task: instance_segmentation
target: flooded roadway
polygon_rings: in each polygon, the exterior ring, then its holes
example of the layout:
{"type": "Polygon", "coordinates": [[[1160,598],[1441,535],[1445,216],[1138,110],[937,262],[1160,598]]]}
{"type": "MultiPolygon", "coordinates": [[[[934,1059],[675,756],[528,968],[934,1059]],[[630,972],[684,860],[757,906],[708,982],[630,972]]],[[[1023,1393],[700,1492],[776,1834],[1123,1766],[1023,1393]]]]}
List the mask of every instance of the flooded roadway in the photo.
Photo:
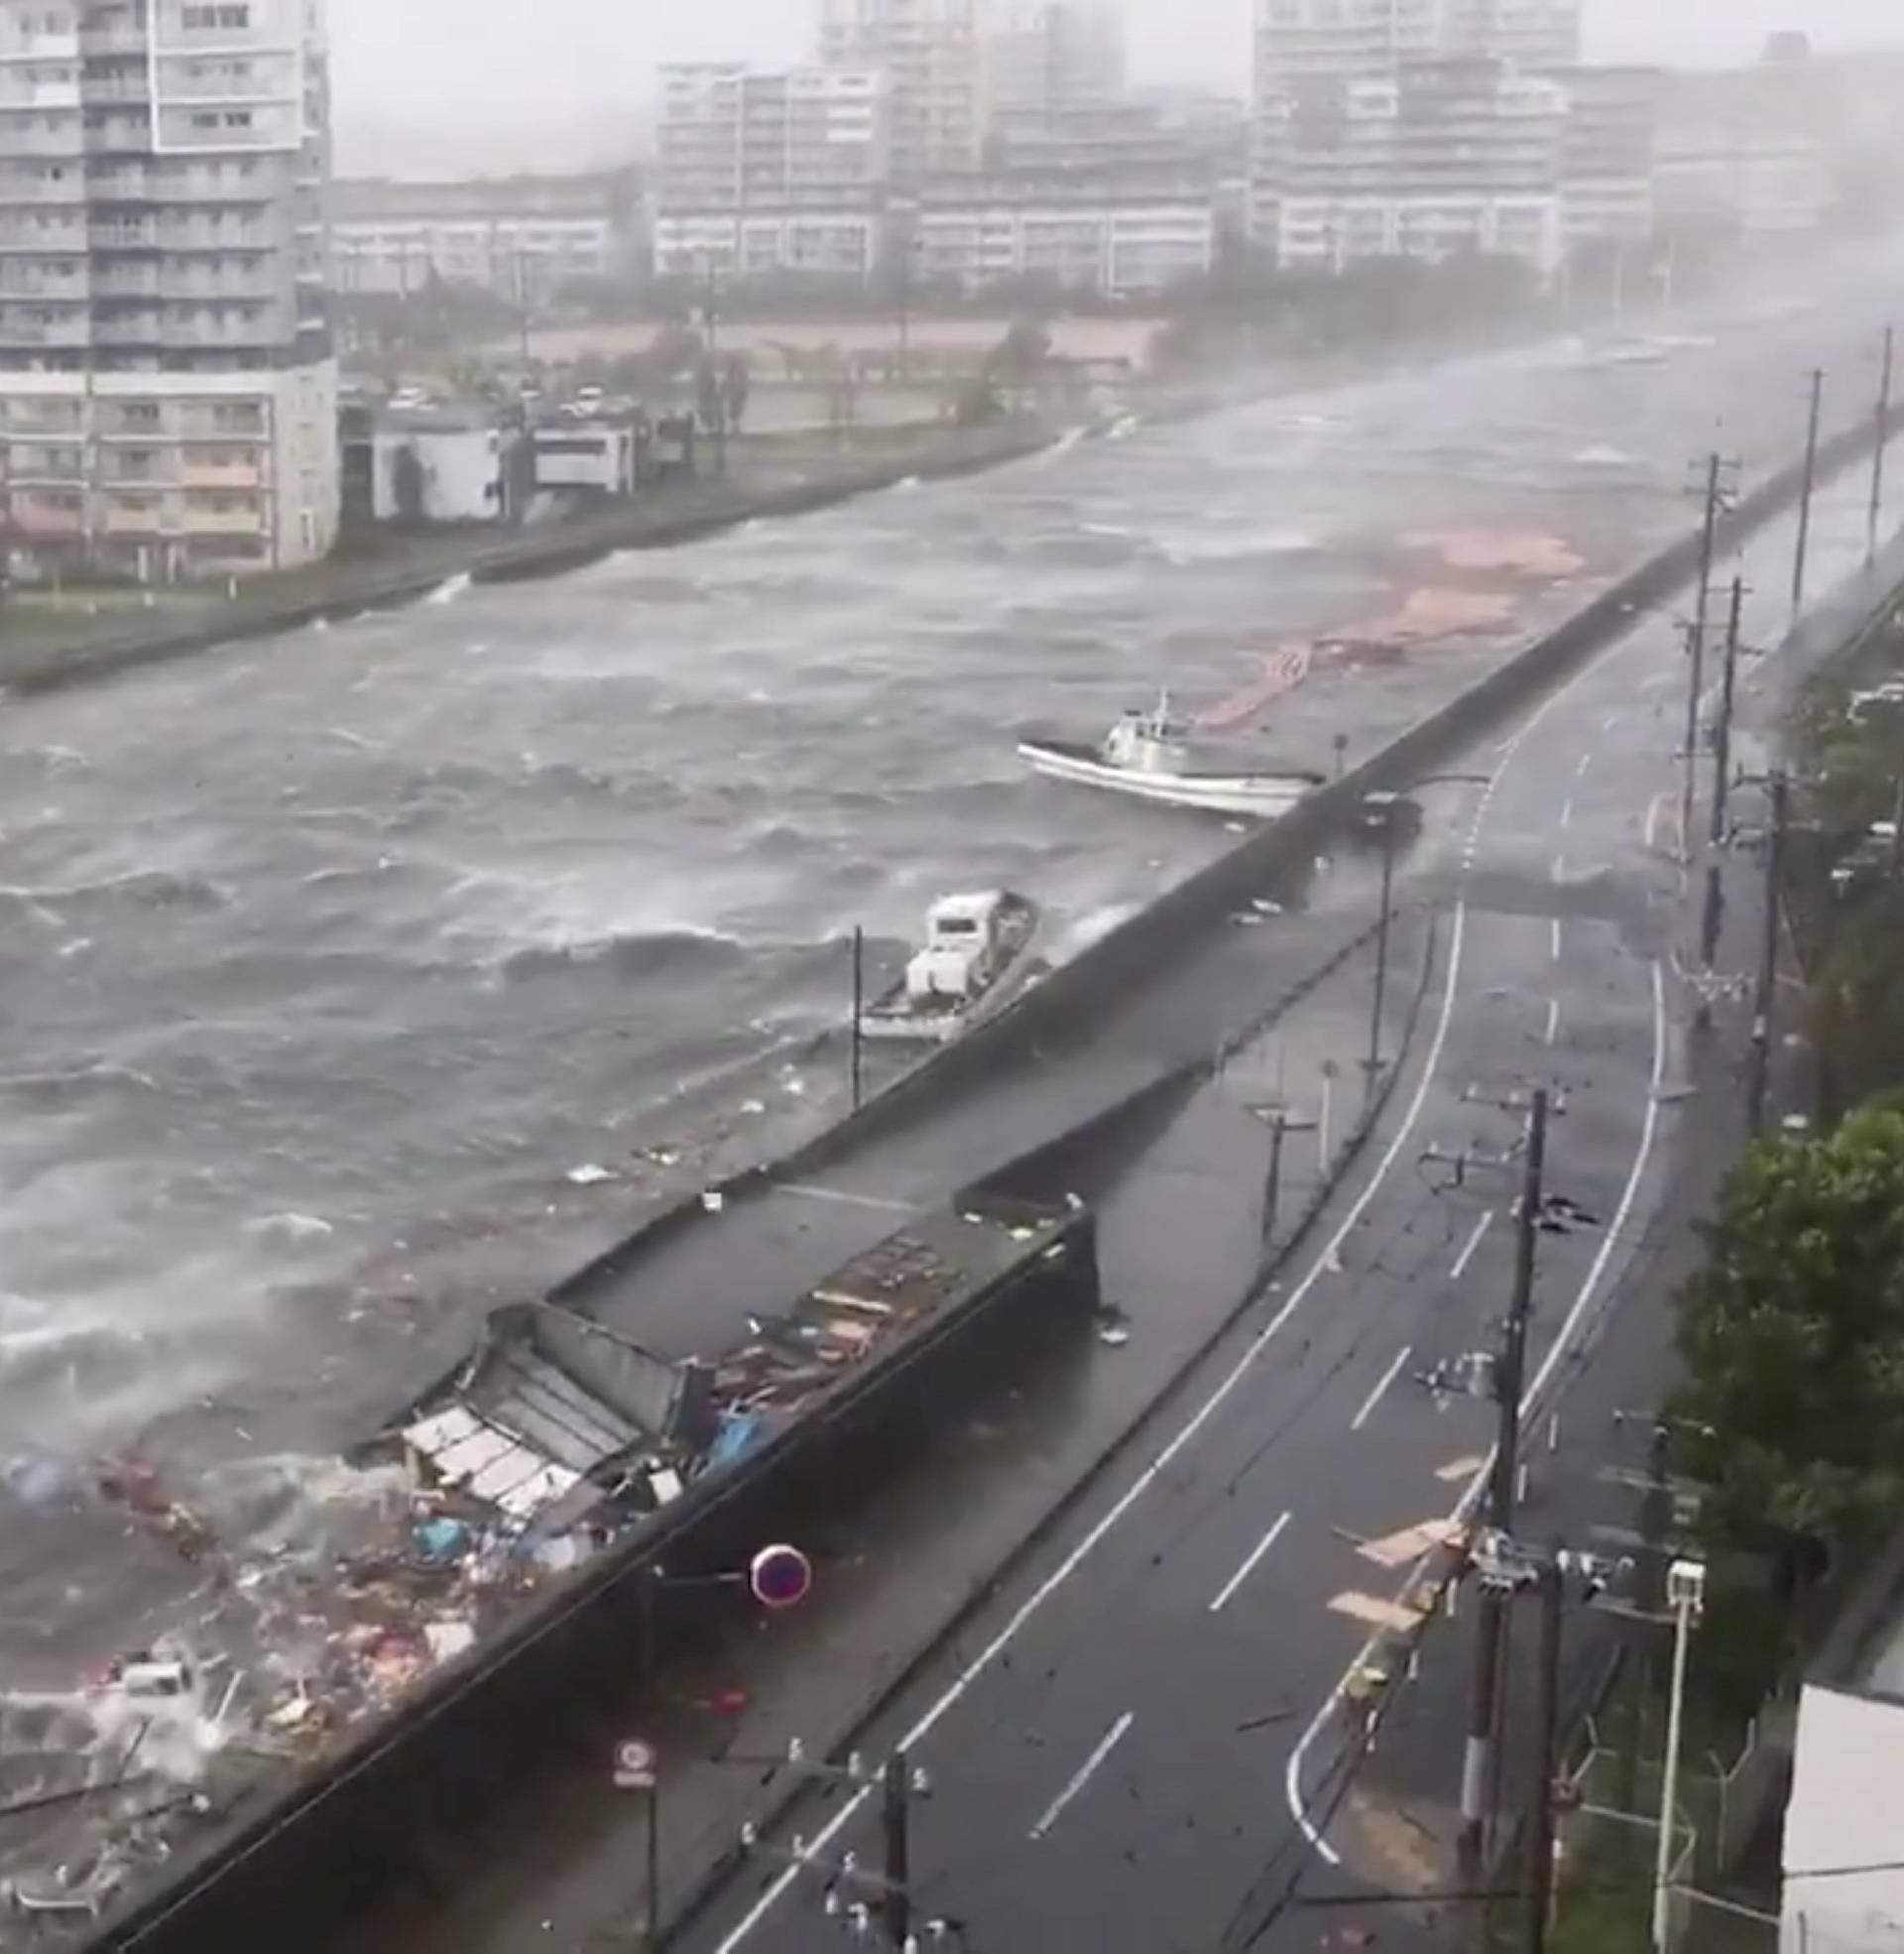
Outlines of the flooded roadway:
{"type": "Polygon", "coordinates": [[[0,1506],[5,1650],[106,1649],[169,1583],[116,1519],[57,1493],[71,1461],[136,1444],[181,1473],[217,1460],[201,1502],[236,1527],[279,1505],[301,1457],[326,1455],[461,1348],[479,1309],[556,1275],[619,1232],[667,1169],[688,1175],[836,1106],[840,1068],[821,1040],[844,1010],[846,933],[864,922],[893,964],[927,900],[951,886],[1009,883],[1037,897],[1074,944],[1226,845],[1224,829],[1031,780],[1012,747],[1033,723],[1092,731],[1162,682],[1194,705],[1247,691],[1279,648],[1326,638],[1305,683],[1249,720],[1265,753],[1326,767],[1337,734],[1365,749],[1689,519],[1687,459],[1717,444],[1763,469],[1801,439],[1804,367],[1832,365],[1834,426],[1875,392],[1874,339],[1896,278],[1884,278],[1865,263],[1673,323],[1640,360],[1562,342],[1422,368],[1082,442],[971,481],[922,487],[536,584],[442,592],[437,602],[9,705],[0,741],[1,996],[0,1409],[16,1456],[0,1506]],[[1385,652],[1398,618],[1454,634],[1385,652]]]}

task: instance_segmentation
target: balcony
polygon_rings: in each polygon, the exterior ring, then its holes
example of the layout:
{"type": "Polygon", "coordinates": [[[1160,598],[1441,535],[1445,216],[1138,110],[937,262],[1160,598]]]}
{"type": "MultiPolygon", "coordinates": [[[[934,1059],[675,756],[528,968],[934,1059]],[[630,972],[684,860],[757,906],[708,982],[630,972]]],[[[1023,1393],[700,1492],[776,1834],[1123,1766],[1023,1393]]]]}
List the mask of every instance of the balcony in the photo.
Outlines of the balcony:
{"type": "Polygon", "coordinates": [[[266,474],[262,461],[252,460],[241,463],[214,463],[186,458],[178,474],[178,483],[186,489],[234,492],[255,491],[266,486],[266,474]]]}
{"type": "Polygon", "coordinates": [[[86,59],[146,58],[149,51],[148,35],[143,27],[130,25],[82,29],[77,38],[77,52],[86,59]]]}
{"type": "Polygon", "coordinates": [[[87,348],[92,342],[89,319],[83,310],[53,321],[37,321],[0,307],[0,348],[32,350],[78,350],[87,348]]]}
{"type": "Polygon", "coordinates": [[[217,500],[207,500],[194,497],[184,503],[181,528],[187,536],[259,536],[266,532],[266,522],[262,503],[254,500],[238,507],[228,506],[217,500]]]}
{"type": "Polygon", "coordinates": [[[77,172],[73,169],[58,180],[28,175],[0,178],[0,204],[37,208],[60,208],[75,209],[86,201],[86,188],[77,172]]]}

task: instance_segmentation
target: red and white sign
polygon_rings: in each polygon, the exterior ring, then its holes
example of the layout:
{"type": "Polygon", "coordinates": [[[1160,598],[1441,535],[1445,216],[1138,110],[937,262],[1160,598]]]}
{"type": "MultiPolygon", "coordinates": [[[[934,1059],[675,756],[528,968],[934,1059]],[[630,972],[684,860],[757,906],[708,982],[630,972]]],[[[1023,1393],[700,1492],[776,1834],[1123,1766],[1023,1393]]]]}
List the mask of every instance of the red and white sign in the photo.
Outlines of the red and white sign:
{"type": "Polygon", "coordinates": [[[652,1790],[656,1787],[657,1756],[653,1746],[641,1739],[629,1739],[616,1744],[614,1756],[614,1782],[617,1788],[632,1790],[652,1790]]]}
{"type": "Polygon", "coordinates": [[[757,1601],[769,1609],[781,1610],[795,1607],[807,1597],[812,1585],[812,1569],[807,1557],[796,1547],[782,1543],[764,1547],[754,1555],[748,1570],[749,1586],[757,1601]]]}

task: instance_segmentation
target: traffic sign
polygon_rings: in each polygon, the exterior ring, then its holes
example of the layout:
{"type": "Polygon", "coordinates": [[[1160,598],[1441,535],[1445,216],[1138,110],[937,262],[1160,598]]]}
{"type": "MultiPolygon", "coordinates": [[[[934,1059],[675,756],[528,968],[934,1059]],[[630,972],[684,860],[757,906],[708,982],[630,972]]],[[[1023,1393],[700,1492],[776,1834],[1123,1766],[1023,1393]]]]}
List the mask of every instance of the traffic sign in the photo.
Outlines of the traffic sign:
{"type": "Polygon", "coordinates": [[[614,1756],[614,1782],[617,1788],[632,1790],[654,1790],[656,1784],[657,1757],[653,1746],[641,1739],[629,1739],[616,1744],[614,1756]]]}
{"type": "Polygon", "coordinates": [[[790,1609],[803,1601],[811,1590],[812,1570],[807,1557],[796,1547],[780,1543],[764,1547],[755,1554],[749,1566],[748,1577],[751,1592],[763,1606],[775,1610],[790,1609]]]}

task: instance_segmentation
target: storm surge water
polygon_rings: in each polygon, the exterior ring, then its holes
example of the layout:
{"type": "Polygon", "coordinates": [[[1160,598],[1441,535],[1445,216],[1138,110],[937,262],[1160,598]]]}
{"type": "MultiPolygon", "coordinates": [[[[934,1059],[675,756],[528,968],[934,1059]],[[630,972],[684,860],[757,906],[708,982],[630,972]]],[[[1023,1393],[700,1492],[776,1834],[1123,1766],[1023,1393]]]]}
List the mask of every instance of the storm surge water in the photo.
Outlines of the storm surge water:
{"type": "Polygon", "coordinates": [[[1516,568],[1459,577],[1507,603],[1512,628],[1456,637],[1419,661],[1318,658],[1305,681],[1235,731],[1259,751],[1326,767],[1338,733],[1359,754],[1577,601],[1595,577],[1684,523],[1679,467],[1720,414],[1750,466],[1788,448],[1795,323],[1761,320],[1683,360],[1574,372],[1505,354],[1168,424],[1145,422],[985,477],[912,489],[531,585],[445,586],[435,601],[14,703],[0,741],[0,1258],[1,1560],[12,1583],[0,1647],[41,1649],[63,1621],[85,1646],[166,1581],[87,1501],[96,1458],[136,1451],[184,1482],[252,1460],[328,1457],[462,1351],[482,1310],[549,1283],[659,1201],[839,1112],[852,928],[869,931],[878,977],[895,974],[929,901],[951,889],[1013,886],[1041,902],[1060,952],[1074,950],[1235,840],[1226,826],[1035,780],[1012,748],[1036,724],[1089,738],[1165,683],[1190,707],[1260,682],[1265,655],[1397,613],[1419,586],[1455,577],[1400,541],[1428,530],[1551,532],[1588,565],[1562,588],[1516,568]]]}

